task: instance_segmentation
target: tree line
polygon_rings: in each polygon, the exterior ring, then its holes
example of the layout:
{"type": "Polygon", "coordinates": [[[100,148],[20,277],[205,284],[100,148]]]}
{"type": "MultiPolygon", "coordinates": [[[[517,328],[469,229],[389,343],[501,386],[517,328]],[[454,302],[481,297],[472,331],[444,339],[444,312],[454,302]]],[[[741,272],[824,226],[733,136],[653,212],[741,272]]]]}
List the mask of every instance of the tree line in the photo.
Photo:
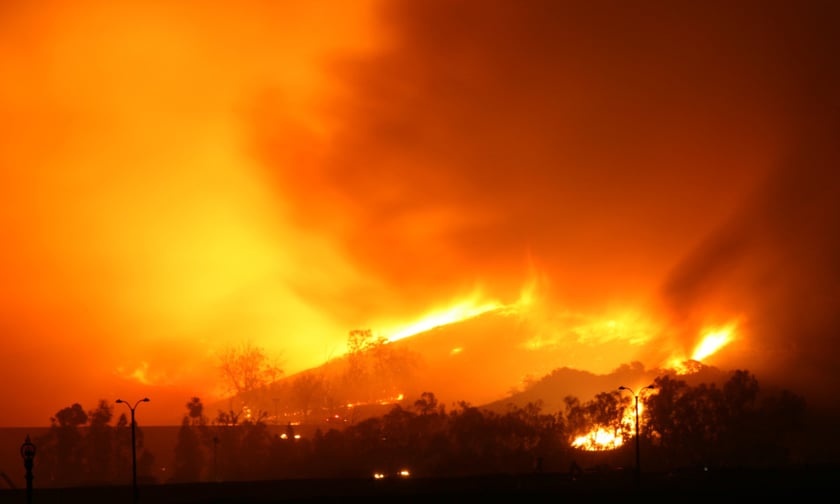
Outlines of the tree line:
{"type": "MultiPolygon", "coordinates": [[[[415,475],[428,477],[540,471],[564,472],[573,467],[618,466],[631,467],[634,463],[633,433],[623,417],[633,398],[611,390],[586,401],[567,396],[562,411],[547,412],[539,401],[497,412],[460,402],[447,409],[430,391],[403,405],[395,405],[383,415],[304,433],[305,426],[269,424],[267,412],[248,415],[232,411],[219,411],[211,419],[199,397],[187,402],[174,450],[174,466],[166,482],[226,481],[301,478],[370,477],[375,473],[394,475],[405,468],[415,475]],[[625,442],[610,451],[590,452],[572,447],[571,441],[597,427],[623,435],[625,442]]],[[[722,385],[710,383],[691,385],[671,374],[655,379],[655,390],[643,398],[641,441],[645,471],[662,471],[695,466],[736,467],[783,466],[797,461],[797,445],[804,429],[805,401],[790,391],[761,391],[756,377],[746,371],[734,371],[722,385]]],[[[113,406],[102,400],[96,409],[86,412],[77,404],[61,410],[54,416],[49,433],[39,441],[38,473],[53,486],[125,482],[130,471],[130,425],[124,414],[112,426],[113,406]]],[[[138,429],[138,471],[141,476],[150,474],[153,456],[143,449],[143,431],[138,429]]]]}
{"type": "MultiPolygon", "coordinates": [[[[223,414],[211,421],[204,417],[197,398],[192,401],[183,422],[176,451],[175,481],[194,481],[326,477],[368,477],[377,472],[394,475],[403,468],[424,476],[447,476],[543,470],[566,471],[571,467],[605,465],[631,467],[634,463],[633,429],[627,424],[626,412],[633,398],[613,391],[600,393],[587,402],[568,396],[562,411],[546,412],[539,401],[497,412],[459,402],[448,411],[431,392],[424,393],[409,406],[395,405],[387,413],[338,428],[318,429],[313,435],[297,438],[290,423],[282,433],[269,429],[264,416],[243,421],[223,414]],[[597,427],[622,435],[625,442],[613,449],[597,453],[574,448],[571,441],[597,427]]],[[[744,467],[781,466],[797,462],[797,447],[805,424],[805,399],[787,390],[761,392],[756,377],[745,370],[734,371],[721,386],[711,383],[692,385],[670,374],[655,379],[653,393],[643,398],[640,442],[645,453],[645,470],[665,471],[685,467],[744,467]]]]}
{"type": "MultiPolygon", "coordinates": [[[[39,485],[57,487],[124,483],[130,481],[132,468],[131,435],[131,423],[125,414],[121,414],[112,425],[114,406],[105,400],[100,400],[96,408],[87,411],[78,403],[61,409],[50,420],[50,427],[47,434],[34,440],[37,447],[36,470],[39,485]]],[[[154,455],[144,448],[145,438],[141,428],[136,427],[137,458],[138,476],[147,481],[151,479],[154,455]]]]}

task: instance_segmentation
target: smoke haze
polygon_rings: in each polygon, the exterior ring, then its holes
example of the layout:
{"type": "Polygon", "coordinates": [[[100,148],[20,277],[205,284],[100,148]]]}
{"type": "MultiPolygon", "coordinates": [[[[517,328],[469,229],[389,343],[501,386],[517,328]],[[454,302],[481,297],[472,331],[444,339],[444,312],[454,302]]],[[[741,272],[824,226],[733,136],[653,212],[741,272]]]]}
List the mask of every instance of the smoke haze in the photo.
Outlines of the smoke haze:
{"type": "Polygon", "coordinates": [[[3,409],[0,424],[44,423],[52,413],[74,401],[133,394],[155,396],[161,409],[149,412],[151,422],[170,422],[188,396],[216,393],[215,352],[228,343],[250,338],[280,356],[290,373],[340,353],[349,329],[392,327],[470,296],[514,304],[529,284],[538,283],[539,302],[529,314],[534,333],[548,341],[573,336],[587,345],[567,365],[598,371],[636,359],[655,367],[675,353],[689,354],[701,329],[738,319],[739,336],[718,363],[785,376],[800,385],[838,382],[831,357],[839,326],[837,129],[837,7],[829,2],[588,2],[515,1],[341,2],[128,2],[113,4],[56,1],[38,9],[20,1],[0,6],[0,111],[0,215],[5,241],[0,266],[0,327],[6,347],[0,359],[5,384],[27,377],[15,412],[3,409]],[[622,313],[645,328],[643,337],[632,327],[616,346],[557,325],[563,320],[621,320],[622,313]]]}

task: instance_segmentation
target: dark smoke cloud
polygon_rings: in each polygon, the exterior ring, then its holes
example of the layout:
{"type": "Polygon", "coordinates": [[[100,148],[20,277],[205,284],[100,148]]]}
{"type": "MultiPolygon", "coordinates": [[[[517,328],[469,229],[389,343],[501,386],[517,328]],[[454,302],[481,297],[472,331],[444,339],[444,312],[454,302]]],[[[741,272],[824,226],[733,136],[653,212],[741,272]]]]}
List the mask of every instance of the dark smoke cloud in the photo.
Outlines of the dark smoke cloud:
{"type": "Polygon", "coordinates": [[[674,271],[664,290],[665,296],[679,320],[690,320],[714,300],[720,308],[742,310],[750,340],[726,360],[730,365],[750,368],[767,375],[787,386],[810,391],[812,396],[835,402],[833,395],[840,383],[835,354],[840,334],[840,178],[837,171],[840,161],[840,150],[831,131],[838,131],[837,126],[819,131],[805,127],[812,136],[803,140],[753,202],[740,215],[719,231],[674,271]]]}
{"type": "MultiPolygon", "coordinates": [[[[478,280],[490,294],[509,301],[522,281],[527,258],[551,280],[555,306],[607,313],[610,306],[650,304],[665,307],[666,333],[639,356],[655,367],[679,350],[689,356],[703,327],[739,319],[738,340],[725,351],[728,366],[753,369],[792,387],[835,391],[840,384],[833,359],[840,322],[838,129],[837,3],[825,2],[567,2],[535,1],[388,2],[381,13],[390,46],[378,55],[337,65],[336,74],[345,85],[331,111],[338,127],[329,145],[319,148],[301,141],[318,156],[302,156],[298,172],[280,174],[282,189],[302,223],[338,235],[341,248],[382,288],[361,294],[369,312],[436,301],[478,280]]],[[[295,145],[265,142],[265,156],[278,159],[295,145]]],[[[336,307],[349,305],[341,294],[331,301],[336,307]]]]}
{"type": "Polygon", "coordinates": [[[836,405],[835,392],[840,384],[835,355],[840,343],[840,155],[837,135],[840,129],[840,70],[835,62],[840,44],[831,32],[840,18],[840,9],[834,4],[809,3],[781,24],[777,36],[781,42],[778,68],[795,81],[786,117],[791,127],[789,150],[779,158],[771,178],[756,188],[741,210],[674,269],[662,292],[677,320],[691,321],[713,301],[719,309],[742,310],[749,339],[727,356],[729,365],[750,368],[770,376],[779,384],[805,391],[822,403],[836,405]]]}
{"type": "MultiPolygon", "coordinates": [[[[263,154],[278,166],[293,158],[296,170],[278,170],[280,185],[298,219],[306,225],[339,236],[339,245],[382,289],[347,294],[372,300],[363,310],[374,311],[400,303],[416,306],[480,283],[492,295],[509,301],[523,281],[529,259],[552,279],[553,293],[565,303],[591,306],[637,299],[655,290],[669,269],[738,209],[745,197],[771,172],[792,141],[790,115],[798,113],[801,68],[820,61],[804,61],[812,41],[801,39],[821,16],[816,5],[762,2],[565,2],[531,1],[385,2],[381,17],[389,47],[376,55],[335,65],[342,92],[329,109],[337,127],[329,143],[321,146],[278,130],[272,121],[260,121],[263,154]]],[[[346,294],[324,302],[346,307],[346,294]]],[[[272,117],[269,106],[260,113],[272,117]]]]}

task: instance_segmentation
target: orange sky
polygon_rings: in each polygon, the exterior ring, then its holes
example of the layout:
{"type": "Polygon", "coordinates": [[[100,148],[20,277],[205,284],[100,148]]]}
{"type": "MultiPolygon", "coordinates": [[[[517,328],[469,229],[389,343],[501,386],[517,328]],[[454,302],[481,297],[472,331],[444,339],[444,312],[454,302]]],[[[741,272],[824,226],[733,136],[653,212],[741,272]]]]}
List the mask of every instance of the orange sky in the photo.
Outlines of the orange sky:
{"type": "MultiPolygon", "coordinates": [[[[250,339],[280,357],[285,371],[292,373],[340,353],[350,328],[393,328],[465,298],[511,304],[534,277],[542,278],[540,324],[557,322],[544,312],[578,313],[596,318],[631,312],[663,329],[654,346],[669,352],[693,345],[682,334],[741,315],[756,337],[732,351],[747,365],[780,361],[770,349],[815,359],[835,332],[837,270],[823,271],[834,259],[836,159],[830,132],[836,123],[835,72],[825,58],[835,50],[830,33],[837,12],[761,2],[697,4],[607,2],[594,8],[549,1],[513,2],[352,2],[47,2],[6,1],[0,8],[0,75],[0,220],[4,236],[0,259],[0,381],[8,385],[0,425],[44,425],[57,410],[78,400],[90,408],[98,398],[151,396],[146,423],[174,423],[190,395],[212,396],[218,389],[216,352],[231,342],[250,339]],[[806,318],[786,317],[781,327],[802,329],[821,345],[794,343],[763,316],[815,290],[822,302],[806,318]],[[793,261],[803,271],[773,275],[793,261]],[[799,186],[811,206],[786,191],[799,186]]],[[[642,348],[634,356],[656,366],[665,356],[642,348]]],[[[575,364],[592,369],[597,354],[575,364]]]]}

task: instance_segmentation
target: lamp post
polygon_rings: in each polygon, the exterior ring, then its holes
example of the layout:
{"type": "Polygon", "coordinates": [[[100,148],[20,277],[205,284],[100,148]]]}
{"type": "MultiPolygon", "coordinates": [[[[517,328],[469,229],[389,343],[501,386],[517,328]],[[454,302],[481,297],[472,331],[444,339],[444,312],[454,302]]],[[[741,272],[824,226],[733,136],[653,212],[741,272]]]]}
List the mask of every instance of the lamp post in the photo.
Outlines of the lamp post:
{"type": "Polygon", "coordinates": [[[638,393],[634,392],[631,388],[623,386],[619,386],[619,390],[624,390],[628,391],[633,395],[635,402],[635,437],[636,459],[636,465],[635,476],[637,488],[640,484],[640,450],[639,427],[639,399],[642,393],[646,390],[650,390],[654,389],[654,385],[650,385],[641,388],[638,393]]]}
{"type": "Polygon", "coordinates": [[[32,443],[29,435],[27,435],[25,441],[20,448],[20,453],[24,461],[26,485],[26,500],[28,504],[31,504],[32,500],[32,485],[33,475],[32,471],[36,452],[36,446],[32,443]]]}
{"type": "Polygon", "coordinates": [[[137,489],[137,475],[136,452],[136,443],[135,410],[141,402],[149,402],[150,398],[144,398],[139,400],[132,406],[128,402],[118,399],[114,402],[118,404],[125,404],[130,409],[131,419],[131,432],[132,454],[132,487],[134,499],[136,503],[138,494],[137,489]]]}

